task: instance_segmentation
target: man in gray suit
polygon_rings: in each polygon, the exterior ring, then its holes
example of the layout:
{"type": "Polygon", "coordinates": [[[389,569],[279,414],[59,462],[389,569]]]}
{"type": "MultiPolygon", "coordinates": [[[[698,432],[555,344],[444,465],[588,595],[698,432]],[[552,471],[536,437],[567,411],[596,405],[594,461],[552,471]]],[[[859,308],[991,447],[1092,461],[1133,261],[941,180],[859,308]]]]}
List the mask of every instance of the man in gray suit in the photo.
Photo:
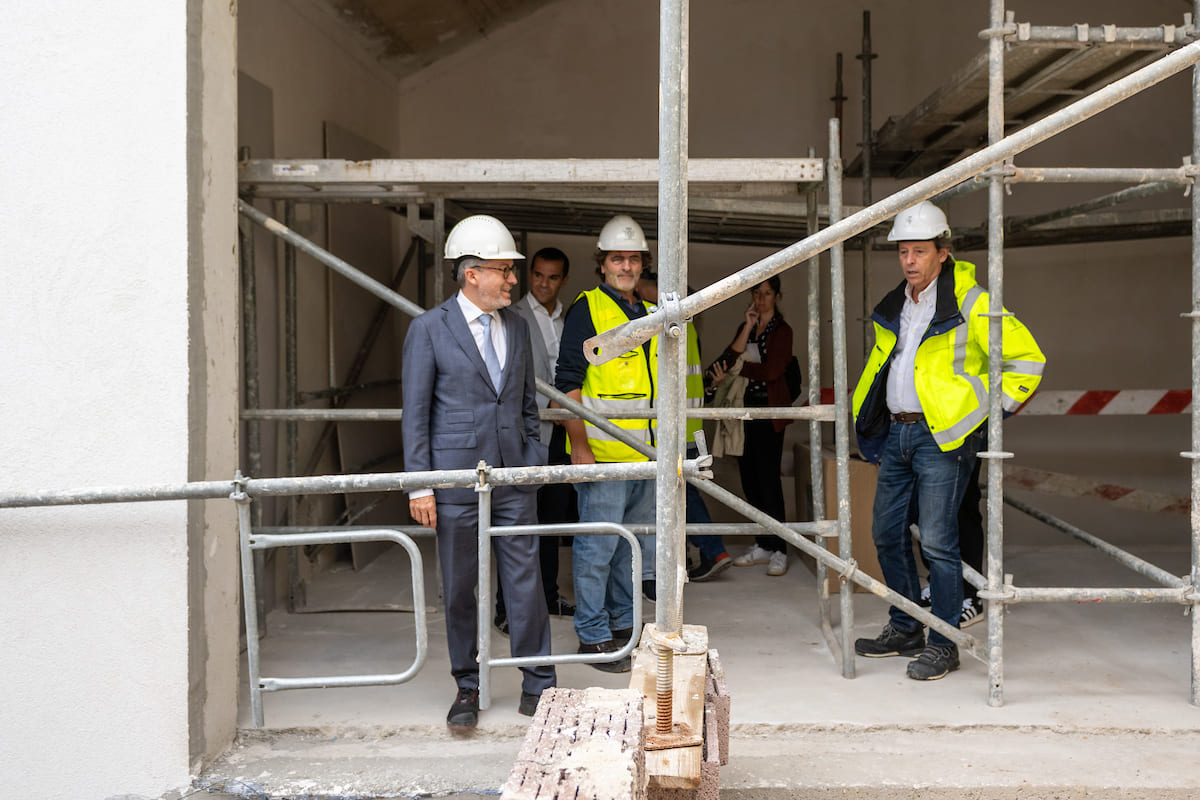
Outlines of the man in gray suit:
{"type": "MultiPolygon", "coordinates": [[[[404,344],[402,373],[404,450],[407,471],[474,469],[479,461],[507,467],[545,464],[546,448],[540,441],[530,337],[527,323],[506,306],[510,306],[514,258],[522,258],[509,231],[494,217],[479,214],[460,221],[446,239],[445,256],[454,261],[453,276],[461,288],[452,298],[412,321],[404,344]]],[[[450,729],[474,728],[478,720],[477,605],[476,599],[478,523],[477,494],[471,487],[410,492],[410,510],[417,523],[437,530],[444,591],[448,647],[457,694],[446,719],[450,729]]],[[[508,602],[512,656],[544,655],[550,653],[550,632],[539,567],[537,536],[497,536],[493,547],[500,583],[508,602]]],[[[492,519],[497,526],[536,523],[536,485],[493,488],[492,519]]],[[[524,667],[519,712],[532,716],[542,691],[556,684],[553,666],[524,667]]]]}

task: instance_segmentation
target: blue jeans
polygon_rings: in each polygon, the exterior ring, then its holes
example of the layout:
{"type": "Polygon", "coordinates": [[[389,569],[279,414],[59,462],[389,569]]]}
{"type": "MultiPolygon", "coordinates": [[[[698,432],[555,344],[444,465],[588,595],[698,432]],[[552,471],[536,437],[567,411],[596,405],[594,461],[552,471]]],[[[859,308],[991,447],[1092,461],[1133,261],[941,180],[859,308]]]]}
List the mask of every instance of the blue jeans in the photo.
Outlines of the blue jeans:
{"type": "MultiPolygon", "coordinates": [[[[687,483],[685,488],[686,508],[686,522],[706,524],[712,521],[701,493],[693,484],[687,483]]],[[[687,535],[687,540],[697,547],[703,559],[707,562],[714,562],[718,556],[726,552],[722,536],[714,534],[687,535]]]]}
{"type": "MultiPolygon", "coordinates": [[[[632,557],[629,543],[619,535],[575,535],[573,543],[573,569],[576,609],[574,625],[581,644],[594,644],[612,639],[612,631],[631,628],[633,619],[633,603],[640,587],[633,587],[631,569],[632,557]]],[[[576,484],[580,521],[649,524],[655,521],[655,482],[650,480],[626,480],[576,484]]],[[[654,536],[639,536],[643,556],[643,579],[652,579],[654,574],[654,536]],[[649,551],[649,565],[644,564],[649,551]]]]}
{"type": "MultiPolygon", "coordinates": [[[[919,597],[920,585],[908,527],[910,499],[915,503],[922,548],[929,564],[932,614],[957,627],[963,599],[961,558],[959,548],[958,511],[984,437],[984,428],[977,430],[956,451],[942,452],[932,436],[925,421],[908,424],[893,422],[883,450],[874,503],[872,533],[880,564],[887,586],[913,601],[919,597]]],[[[893,606],[889,612],[891,625],[898,630],[911,633],[921,629],[921,624],[905,612],[893,606]]],[[[938,645],[950,644],[949,639],[932,630],[928,642],[938,645]]]]}

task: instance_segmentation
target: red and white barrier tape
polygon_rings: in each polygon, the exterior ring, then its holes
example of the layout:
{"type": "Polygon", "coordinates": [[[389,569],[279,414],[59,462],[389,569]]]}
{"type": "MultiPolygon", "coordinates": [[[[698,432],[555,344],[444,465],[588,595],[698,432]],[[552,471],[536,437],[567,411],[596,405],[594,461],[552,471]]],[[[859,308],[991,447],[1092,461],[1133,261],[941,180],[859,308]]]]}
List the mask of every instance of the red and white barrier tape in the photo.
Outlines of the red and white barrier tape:
{"type": "MultiPolygon", "coordinates": [[[[1180,414],[1191,413],[1192,390],[1148,390],[1076,390],[1038,391],[1017,413],[1025,416],[1036,415],[1133,415],[1180,414]]],[[[834,402],[833,388],[823,388],[821,392],[821,404],[830,404],[834,402]]]]}

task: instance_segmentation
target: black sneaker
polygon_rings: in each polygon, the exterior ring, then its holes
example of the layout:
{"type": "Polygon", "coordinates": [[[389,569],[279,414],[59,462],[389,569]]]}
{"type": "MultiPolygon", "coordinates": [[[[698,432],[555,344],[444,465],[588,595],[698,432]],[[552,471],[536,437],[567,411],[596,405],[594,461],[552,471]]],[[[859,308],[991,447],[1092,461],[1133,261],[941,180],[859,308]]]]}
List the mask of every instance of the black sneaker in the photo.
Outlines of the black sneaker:
{"type": "Polygon", "coordinates": [[[460,687],[447,716],[447,727],[453,730],[465,730],[475,728],[478,720],[479,702],[479,690],[460,687]]]}
{"type": "Polygon", "coordinates": [[[642,593],[647,600],[656,601],[656,581],[653,579],[642,581],[642,593]]]}
{"type": "Polygon", "coordinates": [[[920,655],[925,648],[925,640],[923,628],[919,628],[915,632],[907,633],[897,630],[889,622],[884,627],[879,635],[875,639],[860,638],[855,641],[855,652],[859,655],[872,658],[896,656],[914,657],[920,655]]]}
{"type": "MultiPolygon", "coordinates": [[[[627,656],[615,661],[590,663],[589,665],[601,671],[611,673],[625,673],[631,671],[631,658],[627,656]]],[[[592,644],[580,643],[577,652],[581,654],[610,653],[620,650],[611,639],[606,641],[592,644]]]]}
{"type": "Polygon", "coordinates": [[[573,617],[576,611],[576,607],[564,598],[559,596],[553,600],[547,602],[548,613],[552,616],[568,616],[573,617]]]}
{"type": "Polygon", "coordinates": [[[936,680],[959,668],[960,664],[957,646],[953,644],[945,645],[928,644],[916,660],[909,664],[907,668],[907,677],[916,680],[923,681],[936,680]]]}
{"type": "Polygon", "coordinates": [[[633,631],[632,627],[628,628],[611,630],[613,642],[618,649],[623,647],[632,637],[633,631]]]}
{"type": "Polygon", "coordinates": [[[510,635],[509,624],[506,614],[497,614],[494,619],[493,623],[495,628],[502,634],[506,636],[510,635]]]}
{"type": "Polygon", "coordinates": [[[534,716],[541,696],[540,694],[533,694],[522,691],[518,709],[518,713],[525,716],[534,716]]]}
{"type": "Polygon", "coordinates": [[[704,582],[712,579],[733,565],[733,560],[727,552],[719,555],[712,562],[702,557],[698,565],[688,571],[688,577],[690,582],[704,582]]]}
{"type": "Polygon", "coordinates": [[[976,597],[966,597],[963,602],[962,609],[959,620],[959,628],[963,629],[983,620],[985,617],[985,610],[981,601],[976,597]]]}

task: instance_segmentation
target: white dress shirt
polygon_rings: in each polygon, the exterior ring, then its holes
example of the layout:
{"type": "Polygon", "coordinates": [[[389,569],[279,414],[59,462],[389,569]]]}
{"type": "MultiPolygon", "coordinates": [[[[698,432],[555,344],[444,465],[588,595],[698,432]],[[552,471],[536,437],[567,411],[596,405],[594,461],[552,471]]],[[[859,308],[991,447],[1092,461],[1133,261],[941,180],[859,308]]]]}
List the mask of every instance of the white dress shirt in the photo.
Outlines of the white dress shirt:
{"type": "Polygon", "coordinates": [[[900,327],[887,383],[887,404],[891,413],[924,412],[915,388],[915,359],[918,347],[934,315],[937,299],[937,277],[914,300],[911,284],[905,284],[905,300],[900,317],[900,327]]]}
{"type": "MultiPolygon", "coordinates": [[[[480,309],[460,291],[456,296],[459,306],[463,313],[480,355],[486,361],[484,354],[484,340],[483,325],[479,318],[486,313],[480,309]]],[[[493,312],[489,314],[492,320],[490,328],[492,343],[497,355],[502,370],[506,364],[506,340],[504,324],[499,314],[493,312]]]]}

